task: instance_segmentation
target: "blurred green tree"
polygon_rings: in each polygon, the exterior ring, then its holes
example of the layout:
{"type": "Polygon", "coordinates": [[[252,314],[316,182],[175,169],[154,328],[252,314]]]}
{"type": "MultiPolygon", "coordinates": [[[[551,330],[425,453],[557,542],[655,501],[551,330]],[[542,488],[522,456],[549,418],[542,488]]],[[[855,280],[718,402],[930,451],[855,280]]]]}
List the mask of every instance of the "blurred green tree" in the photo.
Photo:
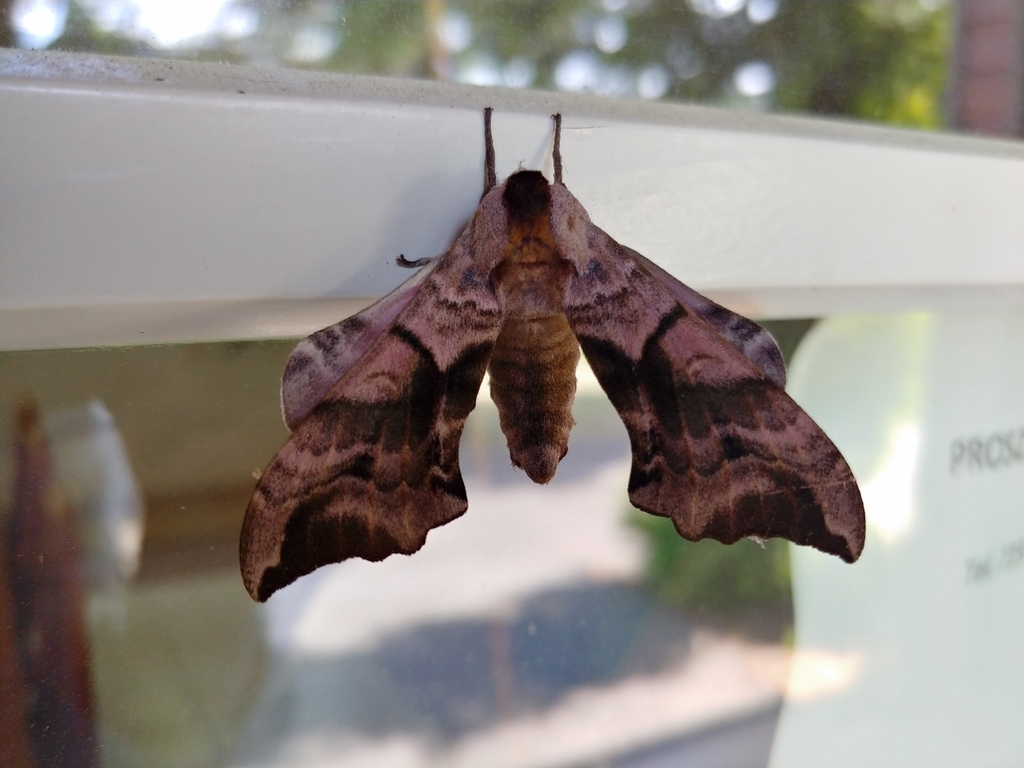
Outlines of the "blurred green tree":
{"type": "MultiPolygon", "coordinates": [[[[590,92],[612,96],[634,96],[766,110],[834,115],[933,129],[943,125],[942,99],[950,47],[950,3],[942,0],[511,0],[218,0],[212,0],[207,18],[171,37],[130,1],[113,4],[89,0],[68,0],[69,11],[62,31],[49,47],[67,50],[296,67],[361,74],[442,79],[480,84],[590,92]]],[[[0,25],[0,43],[20,45],[14,4],[0,3],[7,25],[0,25]]]]}
{"type": "Polygon", "coordinates": [[[727,614],[758,608],[771,610],[787,607],[791,599],[791,588],[788,543],[777,538],[760,543],[747,539],[728,546],[712,540],[689,542],[677,534],[670,520],[638,512],[630,518],[633,525],[643,533],[648,544],[647,579],[658,598],[669,603],[701,612],[727,614]]]}

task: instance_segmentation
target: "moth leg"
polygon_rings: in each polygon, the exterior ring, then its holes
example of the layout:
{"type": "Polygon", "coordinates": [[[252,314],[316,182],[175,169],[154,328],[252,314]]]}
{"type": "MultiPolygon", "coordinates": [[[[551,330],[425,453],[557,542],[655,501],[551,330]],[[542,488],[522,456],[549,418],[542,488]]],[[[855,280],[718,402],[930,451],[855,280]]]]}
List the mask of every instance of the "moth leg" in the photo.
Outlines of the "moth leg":
{"type": "Polygon", "coordinates": [[[496,174],[495,155],[491,127],[492,108],[488,107],[484,109],[485,164],[484,188],[481,199],[496,185],[496,174]]]}
{"type": "Polygon", "coordinates": [[[560,149],[561,117],[561,113],[551,115],[554,122],[553,158],[554,176],[554,183],[564,186],[562,178],[562,161],[560,149]]]}
{"type": "Polygon", "coordinates": [[[426,266],[440,259],[440,256],[429,257],[425,257],[410,261],[402,254],[400,254],[395,261],[397,265],[406,268],[417,268],[426,266]]]}

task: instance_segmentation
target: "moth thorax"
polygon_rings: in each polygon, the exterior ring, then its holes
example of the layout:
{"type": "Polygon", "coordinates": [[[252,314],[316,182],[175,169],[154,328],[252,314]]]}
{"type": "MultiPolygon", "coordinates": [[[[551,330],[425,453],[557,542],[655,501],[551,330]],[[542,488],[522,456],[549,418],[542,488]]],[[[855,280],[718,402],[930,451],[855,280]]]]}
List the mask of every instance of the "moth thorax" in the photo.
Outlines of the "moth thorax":
{"type": "Polygon", "coordinates": [[[506,317],[527,320],[537,319],[544,321],[553,316],[562,315],[572,266],[555,251],[535,243],[530,243],[525,247],[519,247],[494,272],[495,289],[502,297],[506,317]]]}
{"type": "Polygon", "coordinates": [[[579,357],[579,345],[563,314],[555,314],[528,320],[514,318],[506,321],[493,348],[489,364],[491,395],[498,409],[502,431],[506,437],[512,463],[523,469],[534,482],[545,483],[551,480],[561,459],[567,452],[569,435],[573,422],[571,409],[576,389],[576,368],[579,357]]]}

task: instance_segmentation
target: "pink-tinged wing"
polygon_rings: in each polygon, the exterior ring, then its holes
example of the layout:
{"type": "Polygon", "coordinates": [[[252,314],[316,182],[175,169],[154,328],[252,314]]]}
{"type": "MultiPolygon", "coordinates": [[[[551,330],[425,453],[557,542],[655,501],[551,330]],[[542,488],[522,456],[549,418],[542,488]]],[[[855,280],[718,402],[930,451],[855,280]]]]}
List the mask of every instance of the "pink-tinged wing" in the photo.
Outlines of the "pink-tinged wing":
{"type": "Polygon", "coordinates": [[[477,257],[477,248],[486,247],[492,253],[487,224],[475,220],[454,245],[432,268],[388,325],[376,333],[364,352],[349,365],[309,411],[260,478],[247,511],[240,540],[241,571],[247,591],[259,601],[317,567],[355,557],[377,561],[395,553],[411,554],[422,546],[429,530],[460,516],[468,507],[458,459],[459,442],[465,419],[472,410],[501,321],[502,309],[487,280],[494,261],[477,257]]]}
{"type": "Polygon", "coordinates": [[[764,369],[745,356],[633,255],[578,214],[561,233],[565,251],[577,270],[567,293],[566,314],[589,362],[628,430],[634,456],[628,492],[635,507],[672,519],[679,533],[687,539],[713,538],[728,544],[746,536],[781,537],[855,561],[863,548],[865,532],[864,510],[857,484],[845,460],[825,434],[764,369]]]}
{"type": "Polygon", "coordinates": [[[726,309],[685,285],[659,266],[632,249],[619,245],[621,249],[631,257],[669,292],[676,300],[703,320],[744,355],[766,372],[771,379],[782,388],[786,383],[786,371],[783,356],[775,340],[768,331],[750,319],[726,309]]]}
{"type": "Polygon", "coordinates": [[[436,261],[422,268],[390,293],[364,310],[340,322],[316,332],[299,343],[287,361],[282,378],[281,395],[282,413],[286,424],[291,431],[313,410],[327,392],[368,349],[390,325],[415,296],[436,265],[436,261]]]}

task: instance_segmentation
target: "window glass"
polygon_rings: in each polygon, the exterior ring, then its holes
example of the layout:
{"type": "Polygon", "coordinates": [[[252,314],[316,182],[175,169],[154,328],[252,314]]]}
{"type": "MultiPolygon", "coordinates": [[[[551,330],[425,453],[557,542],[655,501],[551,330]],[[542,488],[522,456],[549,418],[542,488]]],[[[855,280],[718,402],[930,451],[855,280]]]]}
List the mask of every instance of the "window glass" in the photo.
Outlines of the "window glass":
{"type": "Polygon", "coordinates": [[[29,767],[74,754],[80,766],[385,766],[684,765],[803,766],[1012,765],[1021,761],[1024,664],[1019,653],[1024,528],[1020,513],[1024,403],[1019,394],[1021,356],[1010,354],[1024,319],[1019,308],[897,314],[769,323],[791,362],[790,391],[843,450],[860,482],[869,523],[865,553],[855,565],[784,542],[686,543],[667,524],[628,505],[629,446],[619,419],[587,370],[582,368],[570,450],[552,483],[537,487],[512,467],[485,387],[464,432],[460,453],[471,507],[464,517],[433,531],[415,556],[326,566],[258,605],[243,590],[237,564],[238,532],[254,479],[287,436],[278,416],[278,378],[293,341],[0,353],[2,555],[0,562],[0,674],[5,692],[4,747],[29,767]]]}
{"type": "MultiPolygon", "coordinates": [[[[624,428],[588,370],[582,368],[570,449],[551,484],[537,487],[512,466],[486,384],[463,435],[460,457],[471,507],[465,516],[430,533],[426,546],[413,556],[326,566],[258,605],[245,593],[238,571],[238,535],[254,479],[288,436],[279,416],[278,378],[294,341],[4,353],[0,357],[5,527],[13,572],[4,577],[19,631],[9,641],[10,659],[32,659],[27,638],[39,634],[44,665],[24,686],[44,693],[62,716],[62,736],[46,743],[55,750],[94,749],[103,766],[575,765],[601,759],[628,766],[652,753],[682,758],[705,750],[738,752],[748,765],[767,764],[786,681],[793,633],[788,547],[782,542],[685,543],[666,522],[631,509],[626,493],[631,455],[624,428]],[[24,408],[36,402],[52,474],[25,470],[24,408]],[[63,607],[59,619],[40,628],[24,606],[63,607]],[[26,568],[25,551],[61,565],[60,575],[26,568]],[[49,533],[26,524],[40,518],[59,522],[49,533]],[[49,483],[33,507],[26,491],[49,483]],[[65,640],[76,632],[86,639],[77,646],[65,640]]],[[[790,349],[809,324],[781,323],[773,327],[790,349]]],[[[28,708],[26,724],[53,723],[53,710],[28,708]]]]}

